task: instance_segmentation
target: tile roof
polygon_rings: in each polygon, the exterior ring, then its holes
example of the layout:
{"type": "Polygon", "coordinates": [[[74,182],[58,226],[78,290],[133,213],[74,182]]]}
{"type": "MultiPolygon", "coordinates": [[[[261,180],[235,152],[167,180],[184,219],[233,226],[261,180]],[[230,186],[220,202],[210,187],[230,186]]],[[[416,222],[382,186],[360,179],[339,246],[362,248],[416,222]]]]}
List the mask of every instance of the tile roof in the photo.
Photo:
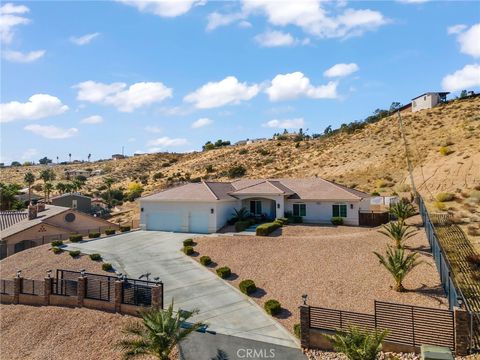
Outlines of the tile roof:
{"type": "Polygon", "coordinates": [[[9,227],[27,218],[28,218],[28,212],[26,211],[0,211],[0,230],[4,230],[9,227]]]}
{"type": "Polygon", "coordinates": [[[146,200],[149,201],[154,200],[177,201],[189,200],[196,201],[214,201],[228,199],[235,200],[227,193],[233,190],[230,183],[199,182],[201,183],[190,183],[165,190],[142,198],[142,200],[146,200]]]}
{"type": "Polygon", "coordinates": [[[230,194],[234,195],[265,194],[280,195],[284,194],[289,195],[295,194],[291,190],[284,186],[278,181],[273,181],[265,180],[260,182],[259,182],[234,191],[230,194]]]}

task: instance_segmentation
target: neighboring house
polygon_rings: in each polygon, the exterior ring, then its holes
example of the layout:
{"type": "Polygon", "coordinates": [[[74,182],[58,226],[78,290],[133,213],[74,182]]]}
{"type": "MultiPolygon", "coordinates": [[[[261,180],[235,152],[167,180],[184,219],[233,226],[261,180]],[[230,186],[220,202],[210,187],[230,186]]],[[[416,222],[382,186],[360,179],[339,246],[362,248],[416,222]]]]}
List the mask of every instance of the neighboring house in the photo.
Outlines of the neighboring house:
{"type": "Polygon", "coordinates": [[[28,186],[27,188],[21,189],[19,192],[19,194],[15,195],[15,199],[20,202],[28,204],[29,199],[34,202],[35,202],[42,198],[41,197],[33,193],[33,188],[32,191],[31,197],[29,197],[29,191],[28,186]]]}
{"type": "Polygon", "coordinates": [[[419,110],[429,109],[434,107],[440,103],[445,102],[447,96],[450,92],[429,92],[420,95],[412,99],[412,112],[421,111],[419,110]]]}
{"type": "Polygon", "coordinates": [[[52,205],[66,207],[78,210],[85,213],[90,214],[92,209],[92,200],[90,197],[82,195],[78,193],[68,193],[57,196],[50,199],[52,205]]]}
{"type": "Polygon", "coordinates": [[[246,144],[249,144],[261,142],[268,140],[265,138],[259,138],[255,139],[247,139],[246,144]]]}
{"type": "Polygon", "coordinates": [[[91,175],[90,171],[78,169],[73,169],[75,170],[65,170],[64,174],[66,179],[68,180],[76,178],[78,176],[83,176],[87,178],[91,176],[91,175]]]}
{"type": "Polygon", "coordinates": [[[233,144],[236,146],[242,145],[246,145],[248,140],[248,139],[246,140],[242,140],[238,141],[235,143],[233,144]]]}
{"type": "Polygon", "coordinates": [[[124,155],[120,154],[113,154],[112,157],[113,160],[125,159],[126,157],[124,155]]]}
{"type": "Polygon", "coordinates": [[[29,206],[28,211],[0,211],[0,228],[1,232],[0,243],[0,259],[23,250],[55,240],[66,239],[73,233],[87,233],[91,231],[102,231],[107,228],[118,228],[118,225],[109,222],[105,220],[82,213],[70,208],[51,205],[46,205],[40,203],[34,206],[29,206]]]}
{"type": "Polygon", "coordinates": [[[98,176],[103,174],[103,170],[101,169],[95,169],[97,170],[93,170],[90,174],[90,176],[98,176]]]}
{"type": "Polygon", "coordinates": [[[271,180],[251,179],[245,179],[232,182],[209,182],[191,183],[173,188],[148,196],[140,198],[141,216],[140,221],[141,227],[147,230],[157,230],[202,233],[212,233],[222,228],[232,216],[235,209],[246,208],[254,215],[272,219],[284,217],[286,212],[302,217],[305,223],[329,223],[332,217],[340,216],[344,218],[344,224],[359,225],[359,210],[366,211],[370,209],[370,195],[320,178],[310,178],[308,179],[275,179],[271,180]]]}

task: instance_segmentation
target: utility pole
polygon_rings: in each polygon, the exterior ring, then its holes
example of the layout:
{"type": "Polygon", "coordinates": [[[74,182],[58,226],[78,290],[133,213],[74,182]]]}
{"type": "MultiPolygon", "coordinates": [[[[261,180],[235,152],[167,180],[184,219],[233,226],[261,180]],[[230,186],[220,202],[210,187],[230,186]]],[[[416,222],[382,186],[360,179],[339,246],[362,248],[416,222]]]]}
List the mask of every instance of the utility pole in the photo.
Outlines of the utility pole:
{"type": "Polygon", "coordinates": [[[414,181],[413,174],[413,170],[411,162],[409,156],[408,145],[403,125],[402,118],[399,110],[398,113],[398,119],[399,127],[402,137],[404,143],[405,151],[405,155],[407,163],[407,166],[414,196],[416,201],[418,200],[417,197],[417,193],[414,181]]]}

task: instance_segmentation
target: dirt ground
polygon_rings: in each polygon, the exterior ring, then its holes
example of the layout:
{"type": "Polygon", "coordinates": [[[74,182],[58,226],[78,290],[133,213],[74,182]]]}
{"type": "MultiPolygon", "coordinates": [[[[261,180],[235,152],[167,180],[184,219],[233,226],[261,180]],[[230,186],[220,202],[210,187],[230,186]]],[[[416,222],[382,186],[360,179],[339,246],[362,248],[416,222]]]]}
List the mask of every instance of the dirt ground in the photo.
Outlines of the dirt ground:
{"type": "MultiPolygon", "coordinates": [[[[328,226],[289,225],[282,228],[278,233],[268,237],[244,236],[223,236],[198,238],[195,249],[199,254],[196,259],[203,255],[209,255],[217,266],[229,266],[234,274],[229,281],[236,287],[243,279],[253,279],[259,289],[252,297],[261,307],[267,299],[277,299],[285,310],[277,319],[290,331],[299,320],[298,306],[302,303],[302,294],[308,294],[308,303],[312,305],[356,312],[373,313],[374,300],[385,301],[446,309],[447,301],[443,296],[440,280],[431,256],[427,251],[428,245],[423,228],[419,228],[416,235],[407,241],[407,248],[421,253],[420,257],[425,263],[420,265],[407,276],[404,285],[409,291],[402,293],[395,292],[391,287],[393,284],[391,276],[379,263],[373,251],[384,253],[386,246],[391,240],[374,229],[342,226],[338,227],[328,226]]],[[[418,216],[411,220],[412,224],[418,225],[420,220],[418,216]]]]}

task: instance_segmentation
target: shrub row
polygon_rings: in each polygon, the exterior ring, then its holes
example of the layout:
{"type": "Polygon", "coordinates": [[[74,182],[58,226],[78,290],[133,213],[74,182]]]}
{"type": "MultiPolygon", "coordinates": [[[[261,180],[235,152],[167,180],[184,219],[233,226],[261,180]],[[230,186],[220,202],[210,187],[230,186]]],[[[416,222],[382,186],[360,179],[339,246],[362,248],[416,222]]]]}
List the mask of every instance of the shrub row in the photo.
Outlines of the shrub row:
{"type": "Polygon", "coordinates": [[[185,254],[190,256],[191,255],[194,253],[194,250],[192,246],[184,246],[183,249],[183,251],[185,254]]]}
{"type": "Polygon", "coordinates": [[[121,226],[120,229],[121,232],[127,232],[131,230],[131,227],[129,226],[121,226]]]}
{"type": "Polygon", "coordinates": [[[102,266],[102,270],[106,271],[110,271],[114,269],[113,268],[111,264],[109,263],[103,263],[102,266]]]}
{"type": "Polygon", "coordinates": [[[116,233],[116,230],[114,229],[106,229],[105,232],[106,235],[112,235],[116,233]]]}
{"type": "Polygon", "coordinates": [[[61,240],[55,240],[57,241],[52,241],[51,244],[52,247],[58,247],[63,245],[63,241],[61,240]]]}
{"type": "Polygon", "coordinates": [[[235,231],[238,232],[244,231],[246,229],[255,223],[254,220],[250,219],[249,220],[237,221],[235,224],[235,231]]]}
{"type": "Polygon", "coordinates": [[[58,247],[52,247],[52,250],[54,254],[59,254],[63,252],[63,249],[62,249],[58,247]]]}
{"type": "Polygon", "coordinates": [[[89,256],[91,260],[95,261],[99,261],[102,260],[102,256],[100,254],[96,253],[92,254],[89,255],[89,256]]]}
{"type": "Polygon", "coordinates": [[[88,237],[92,239],[95,238],[99,238],[101,234],[99,233],[101,232],[92,232],[94,233],[90,233],[89,232],[88,237]]]}
{"type": "Polygon", "coordinates": [[[193,239],[189,238],[190,239],[185,239],[183,242],[183,246],[193,246],[194,244],[194,243],[193,239]]]}
{"type": "Polygon", "coordinates": [[[72,250],[74,251],[69,251],[69,255],[73,258],[78,257],[80,255],[80,251],[78,250],[72,250]]]}
{"type": "Polygon", "coordinates": [[[78,242],[82,240],[83,238],[84,237],[80,234],[74,234],[69,237],[69,240],[72,242],[78,242]]]}
{"type": "Polygon", "coordinates": [[[264,308],[267,313],[271,315],[277,315],[281,310],[281,305],[277,300],[271,299],[267,301],[266,301],[264,305],[264,308]]]}
{"type": "Polygon", "coordinates": [[[282,225],[279,221],[275,221],[275,222],[260,224],[256,229],[256,235],[259,236],[266,236],[273,232],[275,230],[281,227],[282,227],[282,225]]]}
{"type": "Polygon", "coordinates": [[[334,225],[343,225],[344,221],[342,217],[332,217],[331,219],[331,223],[334,225]]]}
{"type": "Polygon", "coordinates": [[[249,295],[257,290],[256,286],[253,280],[248,279],[240,282],[239,287],[241,292],[247,295],[249,295]]]}
{"type": "Polygon", "coordinates": [[[225,266],[226,267],[221,267],[216,270],[217,275],[223,279],[227,278],[231,276],[231,270],[230,268],[225,266]]]}
{"type": "Polygon", "coordinates": [[[202,265],[207,266],[211,264],[212,262],[211,258],[208,256],[201,256],[199,260],[202,265]]]}

